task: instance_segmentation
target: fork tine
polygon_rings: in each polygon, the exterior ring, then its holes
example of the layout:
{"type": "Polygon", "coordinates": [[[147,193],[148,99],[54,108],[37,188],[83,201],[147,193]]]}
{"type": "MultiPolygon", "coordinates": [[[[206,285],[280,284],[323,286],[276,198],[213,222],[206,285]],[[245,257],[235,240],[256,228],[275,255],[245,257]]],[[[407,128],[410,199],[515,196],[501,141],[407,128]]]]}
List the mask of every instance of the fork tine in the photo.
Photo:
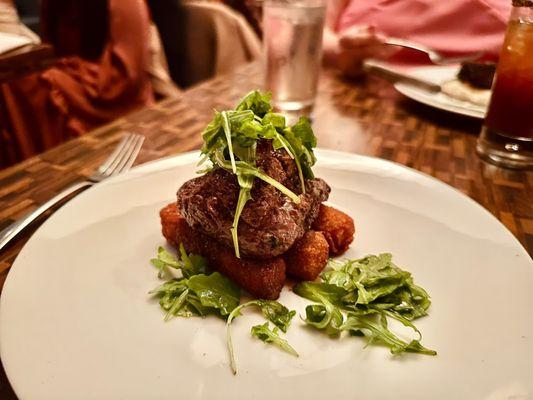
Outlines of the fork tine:
{"type": "Polygon", "coordinates": [[[120,150],[111,163],[108,168],[101,173],[106,176],[110,176],[117,168],[117,167],[125,156],[129,155],[130,149],[135,139],[135,135],[131,134],[128,134],[126,143],[120,149],[120,150]]]}
{"type": "Polygon", "coordinates": [[[140,135],[139,134],[139,139],[135,148],[130,157],[128,161],[124,167],[121,172],[124,172],[130,169],[135,161],[143,145],[145,138],[144,136],[140,135]]]}
{"type": "Polygon", "coordinates": [[[145,138],[141,135],[135,135],[135,140],[132,146],[128,155],[125,155],[123,159],[112,174],[115,175],[129,170],[133,164],[143,144],[145,138]]]}
{"type": "Polygon", "coordinates": [[[99,167],[99,171],[102,173],[109,168],[109,167],[118,155],[121,150],[125,145],[131,134],[128,134],[123,136],[118,145],[117,145],[112,153],[103,164],[99,167]]]}

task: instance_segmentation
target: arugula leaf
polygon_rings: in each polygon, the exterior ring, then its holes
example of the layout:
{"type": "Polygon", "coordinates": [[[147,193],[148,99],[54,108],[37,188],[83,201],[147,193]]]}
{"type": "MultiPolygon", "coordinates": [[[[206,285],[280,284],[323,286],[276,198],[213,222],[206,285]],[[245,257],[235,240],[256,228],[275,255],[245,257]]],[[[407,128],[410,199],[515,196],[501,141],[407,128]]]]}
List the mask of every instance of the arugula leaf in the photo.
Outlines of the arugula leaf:
{"type": "Polygon", "coordinates": [[[341,326],[343,323],[343,316],[340,310],[325,300],[323,304],[310,305],[306,307],[306,317],[304,321],[309,325],[324,331],[324,333],[330,336],[335,336],[341,333],[341,326]]]}
{"type": "Polygon", "coordinates": [[[151,264],[158,269],[158,278],[162,279],[170,274],[168,270],[168,265],[164,262],[159,259],[155,258],[150,260],[151,264]]]}
{"type": "Polygon", "coordinates": [[[306,117],[301,117],[297,123],[291,127],[285,128],[283,132],[285,137],[291,146],[299,170],[299,173],[307,178],[315,178],[311,168],[316,163],[316,158],[313,153],[313,148],[316,147],[317,141],[312,130],[309,119],[306,117]]]}
{"type": "Polygon", "coordinates": [[[151,264],[157,268],[159,272],[158,273],[158,278],[162,278],[170,275],[168,268],[179,268],[179,263],[177,259],[170,253],[165,249],[163,247],[159,247],[157,257],[150,260],[151,264]]]}
{"type": "Polygon", "coordinates": [[[256,90],[251,92],[245,96],[237,106],[236,110],[240,111],[245,110],[249,110],[253,111],[256,116],[262,117],[266,114],[271,111],[272,108],[270,104],[271,94],[267,93],[263,94],[256,90]]]}
{"type": "Polygon", "coordinates": [[[217,272],[215,272],[210,275],[201,274],[195,275],[188,279],[188,287],[198,298],[201,304],[206,307],[210,307],[219,310],[221,316],[225,316],[229,314],[239,305],[240,293],[240,289],[229,279],[217,272]]]}
{"type": "Polygon", "coordinates": [[[245,307],[255,306],[259,307],[264,317],[275,325],[285,333],[289,327],[292,319],[296,313],[294,310],[290,311],[283,305],[277,301],[257,299],[249,301],[240,305],[235,309],[233,311],[229,318],[233,319],[242,313],[240,313],[245,307]]]}
{"type": "Polygon", "coordinates": [[[389,347],[394,354],[405,352],[413,352],[422,354],[435,355],[435,351],[427,349],[420,343],[421,333],[410,320],[426,315],[431,302],[427,293],[424,289],[414,284],[411,274],[395,265],[390,254],[386,253],[378,255],[370,255],[360,259],[348,260],[329,260],[327,269],[321,276],[322,282],[303,282],[292,288],[296,294],[318,303],[306,307],[306,316],[304,321],[309,325],[331,336],[347,331],[352,335],[369,337],[368,344],[379,342],[389,347]],[[408,343],[400,339],[388,328],[387,317],[395,319],[416,332],[419,338],[408,343]]]}
{"type": "Polygon", "coordinates": [[[190,317],[188,316],[199,315],[196,310],[189,307],[188,300],[189,291],[186,279],[182,278],[177,279],[173,279],[166,282],[157,288],[149,292],[149,294],[153,294],[160,297],[159,303],[162,309],[166,311],[164,319],[166,322],[175,315],[190,317]]]}
{"type": "Polygon", "coordinates": [[[231,331],[230,327],[233,320],[240,315],[242,310],[247,307],[256,306],[261,309],[263,316],[276,325],[276,327],[280,329],[284,332],[287,330],[293,317],[296,313],[294,310],[290,311],[284,306],[277,301],[265,300],[251,300],[251,301],[244,303],[233,309],[233,310],[229,315],[226,323],[227,341],[227,345],[230,358],[230,364],[233,374],[237,373],[236,363],[234,353],[231,335],[231,331]]]}
{"type": "Polygon", "coordinates": [[[237,173],[235,161],[232,144],[232,138],[230,126],[226,110],[221,113],[222,121],[222,125],[224,132],[226,136],[226,140],[229,152],[230,159],[231,161],[231,165],[233,173],[237,173]]]}
{"type": "MultiPolygon", "coordinates": [[[[292,318],[296,315],[296,311],[292,310],[290,312],[285,306],[280,303],[276,301],[262,300],[256,300],[254,303],[258,305],[261,309],[263,316],[276,325],[276,327],[281,329],[285,334],[290,325],[292,318]]],[[[251,302],[245,303],[250,304],[251,302]]]]}
{"type": "Polygon", "coordinates": [[[343,288],[333,284],[318,282],[307,282],[302,282],[293,287],[293,292],[300,296],[310,300],[319,302],[325,300],[333,304],[338,307],[342,307],[342,299],[348,292],[343,288]]]}
{"type": "Polygon", "coordinates": [[[293,125],[291,129],[295,136],[299,138],[303,145],[309,150],[317,146],[317,140],[313,132],[309,118],[305,117],[300,117],[297,123],[293,125]]]}
{"type": "Polygon", "coordinates": [[[409,283],[407,286],[398,288],[392,293],[381,298],[380,301],[383,309],[391,310],[408,319],[411,320],[427,315],[427,310],[431,303],[429,296],[423,289],[413,284],[409,283]]]}
{"type": "Polygon", "coordinates": [[[186,252],[184,247],[181,242],[179,248],[181,259],[181,264],[180,268],[184,277],[188,278],[194,275],[201,274],[205,274],[207,271],[207,261],[204,257],[191,253],[189,256],[186,252]]]}
{"type": "Polygon", "coordinates": [[[281,114],[273,113],[269,112],[269,113],[265,115],[262,119],[262,123],[265,125],[271,124],[274,128],[283,130],[286,126],[286,121],[285,117],[281,114]]]}
{"type": "Polygon", "coordinates": [[[297,357],[300,356],[293,347],[286,340],[281,338],[278,333],[278,327],[275,327],[274,330],[270,330],[268,321],[261,325],[256,325],[251,328],[251,334],[266,343],[272,343],[277,345],[285,351],[297,357]]]}
{"type": "Polygon", "coordinates": [[[355,331],[369,337],[369,344],[375,341],[382,343],[388,346],[392,354],[399,354],[403,352],[408,352],[429,355],[437,355],[436,351],[425,348],[420,342],[420,340],[413,340],[408,343],[400,339],[389,330],[387,326],[385,314],[379,312],[377,321],[375,315],[360,316],[349,314],[346,321],[341,327],[342,330],[355,331]],[[364,334],[365,330],[369,334],[364,334]]]}
{"type": "Polygon", "coordinates": [[[181,277],[169,280],[148,293],[158,296],[160,305],[165,312],[165,322],[174,316],[190,317],[195,316],[203,316],[213,313],[223,316],[227,315],[239,304],[240,290],[227,278],[217,273],[207,275],[207,262],[205,258],[194,254],[187,254],[183,244],[179,244],[179,259],[162,247],[158,249],[157,258],[150,261],[159,271],[157,276],[161,279],[166,275],[170,275],[168,268],[176,269],[181,271],[181,277]]]}
{"type": "MultiPolygon", "coordinates": [[[[255,146],[257,141],[263,133],[265,128],[257,121],[252,118],[251,120],[244,123],[238,128],[232,128],[238,131],[238,133],[235,138],[236,143],[240,146],[245,148],[248,147],[255,146]]],[[[236,151],[234,151],[235,155],[239,156],[236,151]]],[[[240,157],[242,161],[247,161],[240,157]]]]}
{"type": "Polygon", "coordinates": [[[160,261],[171,267],[175,268],[179,268],[180,266],[179,260],[173,255],[164,248],[163,247],[159,247],[157,256],[160,261]]]}
{"type": "Polygon", "coordinates": [[[148,293],[160,297],[159,303],[161,307],[165,312],[165,322],[174,316],[190,317],[193,316],[204,316],[210,314],[215,314],[223,317],[229,314],[239,303],[240,290],[227,278],[216,272],[210,275],[199,274],[194,275],[189,278],[176,278],[168,281],[148,293]]]}
{"type": "MultiPolygon", "coordinates": [[[[253,175],[244,174],[241,168],[237,173],[237,179],[240,187],[238,200],[231,229],[232,239],[234,246],[235,256],[240,259],[240,255],[238,239],[238,223],[240,219],[240,216],[246,204],[251,198],[251,191],[254,179],[253,175]]],[[[245,148],[236,148],[238,156],[243,162],[252,163],[255,165],[255,143],[253,146],[245,148]]]]}
{"type": "Polygon", "coordinates": [[[164,248],[160,246],[158,250],[157,258],[152,259],[150,260],[151,264],[159,270],[158,275],[160,279],[166,276],[170,276],[169,267],[175,269],[181,270],[183,276],[187,278],[193,275],[207,272],[207,261],[201,256],[193,254],[187,255],[182,243],[180,245],[180,259],[177,258],[164,248]]]}

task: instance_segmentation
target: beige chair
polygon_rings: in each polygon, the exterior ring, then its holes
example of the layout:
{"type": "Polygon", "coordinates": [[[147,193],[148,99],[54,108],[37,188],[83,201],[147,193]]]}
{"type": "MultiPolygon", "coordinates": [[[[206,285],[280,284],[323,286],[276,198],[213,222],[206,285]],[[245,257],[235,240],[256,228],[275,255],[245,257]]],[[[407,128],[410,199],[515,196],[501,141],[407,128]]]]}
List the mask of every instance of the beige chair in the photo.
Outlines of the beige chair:
{"type": "Polygon", "coordinates": [[[185,2],[184,6],[185,16],[186,54],[187,64],[185,70],[186,80],[190,85],[220,74],[228,73],[240,65],[258,59],[261,54],[261,42],[245,18],[224,4],[212,2],[185,2]]]}
{"type": "Polygon", "coordinates": [[[34,43],[40,43],[40,38],[33,32],[24,25],[20,20],[16,10],[11,0],[0,0],[0,32],[10,33],[26,37],[30,39],[34,43]]]}

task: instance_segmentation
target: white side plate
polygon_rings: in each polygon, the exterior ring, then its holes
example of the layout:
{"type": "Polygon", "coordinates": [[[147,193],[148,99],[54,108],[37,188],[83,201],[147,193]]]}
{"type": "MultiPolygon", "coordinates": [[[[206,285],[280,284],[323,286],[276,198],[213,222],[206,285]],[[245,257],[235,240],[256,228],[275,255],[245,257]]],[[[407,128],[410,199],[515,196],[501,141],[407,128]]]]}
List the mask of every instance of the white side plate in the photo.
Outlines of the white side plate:
{"type": "MultiPolygon", "coordinates": [[[[414,100],[432,107],[451,112],[480,119],[484,119],[487,109],[485,107],[468,102],[455,99],[442,92],[434,93],[425,90],[402,82],[399,82],[393,85],[399,92],[414,100]]],[[[456,78],[459,67],[455,66],[428,66],[426,67],[418,67],[410,69],[409,73],[417,77],[439,84],[456,78]]]]}

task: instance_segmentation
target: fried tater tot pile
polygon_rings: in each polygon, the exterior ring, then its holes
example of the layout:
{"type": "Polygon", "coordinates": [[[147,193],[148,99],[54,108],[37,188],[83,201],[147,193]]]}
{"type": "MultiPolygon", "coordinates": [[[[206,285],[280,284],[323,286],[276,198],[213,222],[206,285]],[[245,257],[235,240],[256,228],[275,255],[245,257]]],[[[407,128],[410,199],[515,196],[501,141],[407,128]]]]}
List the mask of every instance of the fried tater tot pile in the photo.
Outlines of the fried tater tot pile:
{"type": "Polygon", "coordinates": [[[308,231],[284,254],[267,260],[248,258],[237,258],[234,254],[233,249],[223,245],[190,227],[179,211],[176,203],[172,203],[160,210],[160,215],[163,235],[167,240],[169,244],[176,248],[182,243],[187,251],[201,255],[208,260],[210,268],[227,276],[245,290],[255,297],[274,300],[278,298],[285,281],[287,275],[298,280],[314,281],[326,265],[329,257],[344,253],[352,242],[355,228],[353,219],[346,214],[330,206],[321,205],[318,217],[312,225],[312,230],[308,231]]]}

